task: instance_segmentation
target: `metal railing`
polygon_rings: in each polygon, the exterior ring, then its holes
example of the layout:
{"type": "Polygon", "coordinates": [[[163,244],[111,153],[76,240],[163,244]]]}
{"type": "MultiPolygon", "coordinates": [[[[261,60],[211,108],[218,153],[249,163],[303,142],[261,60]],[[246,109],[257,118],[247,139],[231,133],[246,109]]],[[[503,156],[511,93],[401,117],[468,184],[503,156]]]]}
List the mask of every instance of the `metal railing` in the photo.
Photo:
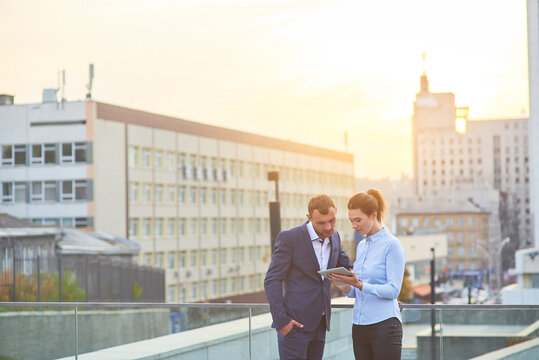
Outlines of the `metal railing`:
{"type": "MultiPolygon", "coordinates": [[[[484,319],[486,327],[504,326],[515,333],[505,335],[507,346],[534,338],[539,334],[539,305],[504,305],[500,304],[484,305],[401,304],[404,332],[408,327],[419,326],[422,330],[417,332],[417,358],[430,358],[423,355],[431,353],[430,359],[449,359],[454,358],[450,350],[451,339],[456,336],[444,330],[453,326],[459,326],[463,328],[477,326],[477,319],[484,319]],[[430,328],[430,316],[436,314],[436,327],[430,328]]],[[[205,311],[206,315],[212,311],[216,311],[215,317],[203,322],[197,321],[205,316],[193,316],[194,328],[248,318],[247,334],[248,354],[250,360],[256,353],[253,348],[253,319],[255,315],[269,312],[269,304],[175,303],[131,302],[45,302],[0,302],[0,324],[0,331],[7,331],[7,324],[3,326],[4,316],[7,310],[16,317],[18,311],[25,310],[25,317],[30,313],[36,314],[57,311],[65,315],[73,314],[72,327],[69,331],[74,334],[72,347],[73,351],[64,356],[79,357],[81,324],[88,323],[86,319],[81,320],[81,316],[88,316],[88,312],[100,310],[106,311],[102,316],[114,316],[115,311],[130,309],[144,311],[166,310],[161,315],[162,322],[168,325],[169,315],[181,309],[186,317],[191,309],[205,311]]],[[[333,304],[332,309],[351,309],[353,304],[333,304]]],[[[174,331],[152,335],[156,338],[174,331]]],[[[347,312],[345,317],[349,321],[351,315],[347,312]]],[[[132,341],[126,340],[120,344],[125,344],[132,341]]],[[[7,356],[0,351],[0,356],[7,356]]]]}

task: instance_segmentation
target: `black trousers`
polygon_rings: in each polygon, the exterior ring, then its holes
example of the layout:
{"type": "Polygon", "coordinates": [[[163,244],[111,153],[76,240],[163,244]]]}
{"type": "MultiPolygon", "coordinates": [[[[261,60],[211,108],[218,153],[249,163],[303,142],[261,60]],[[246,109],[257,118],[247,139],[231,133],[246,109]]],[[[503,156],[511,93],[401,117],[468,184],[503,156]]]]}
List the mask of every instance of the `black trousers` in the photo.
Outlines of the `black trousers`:
{"type": "Polygon", "coordinates": [[[367,325],[359,325],[353,324],[352,333],[354,354],[356,360],[401,360],[402,336],[402,323],[395,317],[393,317],[378,323],[367,325]]]}

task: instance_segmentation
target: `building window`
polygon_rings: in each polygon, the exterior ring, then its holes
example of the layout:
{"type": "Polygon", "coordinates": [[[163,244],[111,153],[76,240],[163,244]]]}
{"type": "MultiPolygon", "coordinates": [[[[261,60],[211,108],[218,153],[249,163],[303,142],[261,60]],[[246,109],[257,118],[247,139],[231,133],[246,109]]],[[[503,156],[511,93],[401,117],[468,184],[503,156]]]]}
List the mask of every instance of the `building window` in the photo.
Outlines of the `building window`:
{"type": "Polygon", "coordinates": [[[62,191],[60,195],[60,201],[64,201],[73,200],[75,199],[75,195],[73,190],[73,182],[72,180],[68,180],[66,181],[62,181],[62,191]]]}
{"type": "Polygon", "coordinates": [[[186,251],[180,251],[178,255],[178,267],[181,268],[185,268],[186,266],[186,251]]]}
{"type": "Polygon", "coordinates": [[[86,180],[70,180],[66,181],[61,181],[61,192],[60,196],[62,201],[84,200],[88,200],[88,185],[86,180]]]}
{"type": "Polygon", "coordinates": [[[160,268],[164,267],[163,266],[163,254],[161,253],[157,253],[156,256],[156,263],[155,265],[160,268]]]}
{"type": "Polygon", "coordinates": [[[210,265],[216,265],[217,263],[217,250],[215,249],[211,249],[210,252],[210,265]]]}
{"type": "Polygon", "coordinates": [[[151,200],[151,185],[147,183],[143,185],[142,201],[145,203],[149,203],[151,200]]]}
{"type": "Polygon", "coordinates": [[[182,218],[181,218],[179,219],[178,220],[178,235],[185,235],[185,227],[186,219],[182,218]]]}
{"type": "Polygon", "coordinates": [[[174,169],[174,153],[170,152],[167,152],[167,170],[169,171],[173,171],[174,169]]]}
{"type": "Polygon", "coordinates": [[[185,204],[185,186],[179,186],[178,189],[178,202],[183,204],[184,202],[185,204]]]}
{"type": "Polygon", "coordinates": [[[207,297],[207,286],[208,282],[206,281],[202,281],[200,284],[201,299],[206,299],[207,297]]]}
{"type": "Polygon", "coordinates": [[[237,230],[238,228],[238,234],[242,235],[243,233],[244,235],[244,221],[245,223],[244,219],[238,219],[237,230]]]}
{"type": "Polygon", "coordinates": [[[167,188],[167,199],[168,203],[174,203],[175,201],[175,186],[171,185],[168,185],[167,188]]]}
{"type": "Polygon", "coordinates": [[[158,203],[162,203],[163,201],[163,185],[155,185],[155,201],[158,203]]]}
{"type": "Polygon", "coordinates": [[[44,184],[43,185],[44,201],[56,201],[57,199],[57,182],[55,181],[46,181],[42,183],[44,184]]]}
{"type": "Polygon", "coordinates": [[[162,236],[163,234],[163,219],[156,219],[155,222],[155,236],[158,237],[162,236]]]}
{"type": "Polygon", "coordinates": [[[169,218],[167,221],[167,235],[169,236],[173,236],[175,231],[175,219],[173,218],[169,218]]]}
{"type": "Polygon", "coordinates": [[[190,187],[190,203],[195,204],[196,202],[196,187],[190,187]]]}
{"type": "Polygon", "coordinates": [[[190,251],[190,267],[196,267],[197,265],[197,250],[194,250],[190,251]]]}
{"type": "Polygon", "coordinates": [[[195,218],[191,218],[190,221],[189,232],[190,236],[195,236],[196,234],[196,220],[195,218]]]}
{"type": "Polygon", "coordinates": [[[2,202],[14,202],[14,196],[13,187],[13,183],[11,182],[6,182],[2,183],[2,202]]]}
{"type": "Polygon", "coordinates": [[[210,193],[210,203],[212,204],[216,204],[217,191],[216,188],[211,188],[210,193]]]}
{"type": "Polygon", "coordinates": [[[56,144],[35,144],[31,146],[32,151],[31,152],[31,164],[53,164],[57,163],[57,148],[56,144]]]}
{"type": "Polygon", "coordinates": [[[175,267],[175,253],[173,252],[168,252],[168,268],[170,269],[174,269],[175,267]]]}
{"type": "Polygon", "coordinates": [[[237,201],[238,205],[243,205],[244,203],[244,191],[242,190],[237,190],[237,201]]]}
{"type": "Polygon", "coordinates": [[[151,165],[151,153],[150,149],[146,148],[143,148],[142,151],[142,166],[145,168],[149,168],[151,165]]]}
{"type": "Polygon", "coordinates": [[[461,216],[460,215],[457,219],[457,226],[462,227],[464,224],[464,218],[461,216]]]}
{"type": "Polygon", "coordinates": [[[464,233],[462,232],[457,232],[457,241],[458,243],[462,243],[464,239],[464,233]]]}
{"type": "Polygon", "coordinates": [[[154,153],[154,167],[157,169],[162,169],[163,167],[163,152],[159,150],[155,150],[154,153]]]}
{"type": "Polygon", "coordinates": [[[138,236],[138,232],[139,220],[137,219],[130,219],[129,228],[129,235],[132,236],[138,236]]]}
{"type": "Polygon", "coordinates": [[[172,285],[168,287],[168,292],[167,299],[168,297],[168,302],[174,302],[175,298],[175,287],[176,286],[172,285]]]}
{"type": "Polygon", "coordinates": [[[471,246],[469,249],[469,254],[471,257],[475,257],[476,255],[476,250],[475,246],[471,246]]]}
{"type": "Polygon", "coordinates": [[[448,247],[447,250],[447,254],[448,256],[452,256],[453,254],[453,249],[452,247],[448,247]]]}
{"type": "Polygon", "coordinates": [[[215,235],[217,231],[217,220],[216,218],[212,218],[211,220],[210,218],[210,233],[211,235],[215,235]]]}
{"type": "Polygon", "coordinates": [[[223,248],[221,249],[220,250],[220,264],[226,264],[227,260],[227,250],[223,248]]]}
{"type": "Polygon", "coordinates": [[[237,219],[230,219],[230,234],[235,235],[237,232],[236,226],[237,222],[237,219]]]}
{"type": "Polygon", "coordinates": [[[464,247],[458,247],[458,256],[464,256],[464,247]]]}
{"type": "Polygon", "coordinates": [[[201,250],[200,253],[200,266],[206,266],[207,264],[207,250],[201,250]]]}
{"type": "Polygon", "coordinates": [[[220,291],[221,295],[223,295],[227,294],[227,279],[221,279],[220,282],[220,291]]]}
{"type": "Polygon", "coordinates": [[[207,219],[205,218],[201,218],[200,221],[199,226],[200,224],[200,235],[206,235],[207,229],[207,219]]]}
{"type": "Polygon", "coordinates": [[[2,151],[2,158],[1,165],[26,165],[26,145],[5,145],[1,147],[2,151]]]}
{"type": "Polygon", "coordinates": [[[203,187],[199,189],[199,200],[201,204],[206,204],[206,188],[203,187]]]}
{"type": "Polygon", "coordinates": [[[150,236],[151,230],[151,219],[147,218],[143,219],[143,226],[142,233],[143,231],[143,236],[150,236]]]}
{"type": "Polygon", "coordinates": [[[472,216],[468,218],[468,224],[471,226],[475,226],[476,222],[476,220],[475,216],[472,216]]]}
{"type": "Polygon", "coordinates": [[[220,194],[220,202],[222,205],[226,204],[226,200],[227,190],[223,188],[222,189],[221,188],[219,192],[220,194]]]}
{"type": "Polygon", "coordinates": [[[184,169],[185,165],[185,154],[181,153],[177,155],[177,168],[180,172],[181,171],[184,169]]]}
{"type": "MultiPolygon", "coordinates": [[[[128,158],[128,163],[130,167],[134,167],[138,165],[138,148],[136,147],[131,146],[129,147],[128,158]]],[[[64,149],[62,152],[62,162],[65,162],[63,161],[64,155],[64,149]]],[[[63,150],[65,145],[72,145],[70,144],[63,144],[63,150]]]]}
{"type": "Polygon", "coordinates": [[[132,202],[138,202],[138,201],[139,183],[132,183],[130,184],[129,201],[132,202]]]}

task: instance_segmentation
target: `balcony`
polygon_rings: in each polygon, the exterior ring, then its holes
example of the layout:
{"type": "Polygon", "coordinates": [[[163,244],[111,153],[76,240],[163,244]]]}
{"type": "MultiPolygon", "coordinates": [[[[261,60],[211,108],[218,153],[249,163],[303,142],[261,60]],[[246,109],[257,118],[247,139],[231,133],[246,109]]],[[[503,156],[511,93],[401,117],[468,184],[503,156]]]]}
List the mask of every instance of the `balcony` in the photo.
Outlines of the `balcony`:
{"type": "MultiPolygon", "coordinates": [[[[0,307],[0,359],[189,359],[278,359],[276,335],[272,328],[268,304],[199,304],[125,303],[47,303],[1,302],[0,307]]],[[[536,359],[539,352],[539,305],[402,305],[403,331],[403,344],[402,359],[536,359]]],[[[333,299],[332,329],[327,335],[324,359],[353,359],[351,328],[352,305],[345,298],[333,299]]]]}

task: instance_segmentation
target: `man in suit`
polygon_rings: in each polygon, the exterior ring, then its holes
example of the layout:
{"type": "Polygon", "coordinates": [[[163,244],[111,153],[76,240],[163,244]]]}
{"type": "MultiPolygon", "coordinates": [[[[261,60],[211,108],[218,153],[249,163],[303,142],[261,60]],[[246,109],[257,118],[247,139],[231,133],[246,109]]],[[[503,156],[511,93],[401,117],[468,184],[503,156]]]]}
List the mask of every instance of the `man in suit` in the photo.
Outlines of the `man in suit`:
{"type": "Polygon", "coordinates": [[[319,275],[316,271],[343,266],[351,270],[352,266],[349,259],[342,249],[339,235],[335,230],[337,208],[329,195],[321,194],[312,197],[308,204],[307,222],[302,225],[280,233],[277,237],[273,256],[264,281],[265,290],[273,320],[272,327],[277,329],[279,353],[280,359],[322,359],[324,348],[326,332],[330,330],[331,307],[330,298],[330,281],[319,275]]]}

